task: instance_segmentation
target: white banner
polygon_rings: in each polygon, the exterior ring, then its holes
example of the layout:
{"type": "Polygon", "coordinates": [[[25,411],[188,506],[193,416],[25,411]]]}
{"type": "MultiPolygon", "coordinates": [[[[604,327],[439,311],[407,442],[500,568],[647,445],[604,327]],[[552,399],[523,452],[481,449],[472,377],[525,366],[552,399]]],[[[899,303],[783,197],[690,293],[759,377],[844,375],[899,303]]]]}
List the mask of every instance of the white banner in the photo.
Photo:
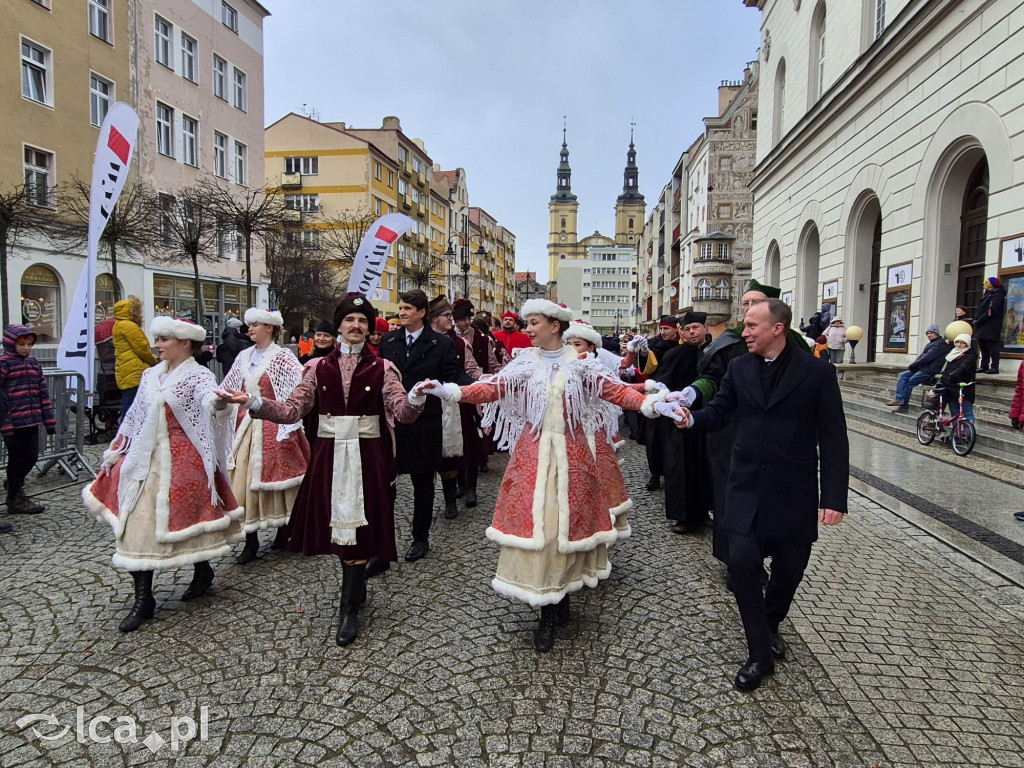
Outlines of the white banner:
{"type": "Polygon", "coordinates": [[[378,288],[391,245],[403,234],[414,226],[414,221],[403,213],[391,213],[381,217],[370,226],[361,242],[353,264],[348,287],[348,293],[359,293],[368,297],[378,288]]]}
{"type": "Polygon", "coordinates": [[[58,368],[79,372],[85,377],[85,392],[92,392],[94,387],[94,349],[95,290],[98,244],[110,214],[120,195],[127,178],[139,126],[139,117],[129,105],[118,102],[111,107],[101,127],[94,162],[90,196],[87,260],[76,289],[57,354],[58,368]]]}

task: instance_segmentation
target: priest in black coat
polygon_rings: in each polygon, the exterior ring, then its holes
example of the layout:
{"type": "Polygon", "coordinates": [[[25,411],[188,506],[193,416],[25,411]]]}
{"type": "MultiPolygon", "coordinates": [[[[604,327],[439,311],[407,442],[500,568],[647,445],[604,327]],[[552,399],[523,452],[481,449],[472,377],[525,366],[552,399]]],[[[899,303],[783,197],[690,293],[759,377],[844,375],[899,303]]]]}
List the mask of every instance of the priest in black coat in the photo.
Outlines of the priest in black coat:
{"type": "Polygon", "coordinates": [[[735,358],[729,366],[716,399],[699,411],[686,414],[681,424],[702,432],[716,431],[733,419],[737,427],[725,502],[724,530],[728,538],[730,574],[748,645],[748,662],[739,670],[734,683],[742,690],[752,690],[774,671],[774,659],[784,659],[786,647],[777,631],[788,612],[818,534],[818,524],[834,525],[842,522],[848,506],[849,448],[842,399],[833,366],[801,351],[787,335],[793,318],[789,306],[775,298],[752,305],[745,315],[743,338],[752,354],[735,358]],[[772,556],[772,572],[766,591],[762,594],[759,576],[765,556],[772,556]]]}

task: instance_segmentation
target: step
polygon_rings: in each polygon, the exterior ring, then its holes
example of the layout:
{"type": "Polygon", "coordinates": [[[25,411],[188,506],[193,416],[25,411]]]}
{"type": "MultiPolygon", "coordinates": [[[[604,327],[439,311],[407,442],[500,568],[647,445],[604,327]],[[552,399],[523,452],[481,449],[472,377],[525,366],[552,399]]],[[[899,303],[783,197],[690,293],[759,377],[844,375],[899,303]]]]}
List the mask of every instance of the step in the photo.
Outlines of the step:
{"type": "MultiPolygon", "coordinates": [[[[1009,405],[1004,405],[987,401],[978,401],[974,405],[975,416],[978,421],[991,424],[993,429],[1010,429],[1008,417],[1009,405]]],[[[843,389],[843,400],[854,400],[863,404],[888,409],[893,407],[886,404],[892,400],[893,393],[868,394],[843,389]]],[[[923,392],[922,388],[915,388],[910,401],[911,406],[920,407],[922,403],[923,392]]]]}

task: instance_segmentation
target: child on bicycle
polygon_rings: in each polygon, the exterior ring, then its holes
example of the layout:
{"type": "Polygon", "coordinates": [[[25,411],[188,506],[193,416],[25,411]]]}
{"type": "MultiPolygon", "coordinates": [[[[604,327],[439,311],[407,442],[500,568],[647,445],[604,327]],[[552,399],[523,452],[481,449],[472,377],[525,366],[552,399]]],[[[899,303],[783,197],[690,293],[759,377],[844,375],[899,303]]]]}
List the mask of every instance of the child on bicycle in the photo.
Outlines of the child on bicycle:
{"type": "MultiPolygon", "coordinates": [[[[953,349],[945,356],[946,363],[936,384],[930,392],[931,397],[936,399],[941,395],[950,408],[955,414],[961,384],[974,384],[977,367],[977,354],[971,349],[972,335],[964,333],[955,337],[953,349]]],[[[974,386],[968,386],[963,389],[964,394],[963,411],[964,417],[971,422],[975,422],[973,407],[975,397],[974,386]]]]}

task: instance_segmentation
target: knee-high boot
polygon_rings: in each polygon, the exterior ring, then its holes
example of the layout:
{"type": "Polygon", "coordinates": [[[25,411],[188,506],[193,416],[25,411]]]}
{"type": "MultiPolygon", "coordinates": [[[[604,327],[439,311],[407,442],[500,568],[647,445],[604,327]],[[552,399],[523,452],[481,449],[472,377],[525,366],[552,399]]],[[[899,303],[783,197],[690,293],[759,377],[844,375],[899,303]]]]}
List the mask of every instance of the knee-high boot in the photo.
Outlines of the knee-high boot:
{"type": "Polygon", "coordinates": [[[477,490],[478,468],[473,467],[466,470],[466,481],[465,488],[464,503],[467,508],[471,508],[477,506],[477,490]]]}
{"type": "Polygon", "coordinates": [[[254,531],[246,534],[245,543],[244,547],[237,559],[238,564],[245,564],[250,562],[255,559],[260,545],[257,531],[254,531]]]}
{"type": "Polygon", "coordinates": [[[466,488],[466,470],[459,470],[457,474],[457,483],[456,498],[463,498],[466,488]]]}
{"type": "Polygon", "coordinates": [[[534,640],[535,649],[540,652],[549,652],[553,648],[555,637],[555,628],[557,623],[558,605],[545,605],[541,607],[539,626],[535,633],[534,640]]]}
{"type": "Polygon", "coordinates": [[[457,517],[458,511],[456,498],[457,486],[457,481],[455,477],[447,478],[442,477],[442,486],[445,505],[444,517],[448,519],[453,519],[457,517]]]}
{"type": "Polygon", "coordinates": [[[208,561],[194,563],[194,574],[189,586],[183,594],[181,599],[184,601],[195,599],[205,594],[212,583],[214,576],[214,572],[208,561]]]}
{"type": "Polygon", "coordinates": [[[365,579],[365,564],[351,565],[342,563],[343,580],[340,604],[340,612],[339,625],[336,637],[336,643],[340,646],[346,646],[355,641],[359,633],[358,611],[366,596],[365,579]]]}
{"type": "Polygon", "coordinates": [[[123,632],[131,632],[139,628],[145,621],[153,618],[155,607],[155,600],[152,594],[152,587],[153,571],[131,571],[134,584],[135,600],[130,611],[119,625],[119,630],[123,632]]]}

